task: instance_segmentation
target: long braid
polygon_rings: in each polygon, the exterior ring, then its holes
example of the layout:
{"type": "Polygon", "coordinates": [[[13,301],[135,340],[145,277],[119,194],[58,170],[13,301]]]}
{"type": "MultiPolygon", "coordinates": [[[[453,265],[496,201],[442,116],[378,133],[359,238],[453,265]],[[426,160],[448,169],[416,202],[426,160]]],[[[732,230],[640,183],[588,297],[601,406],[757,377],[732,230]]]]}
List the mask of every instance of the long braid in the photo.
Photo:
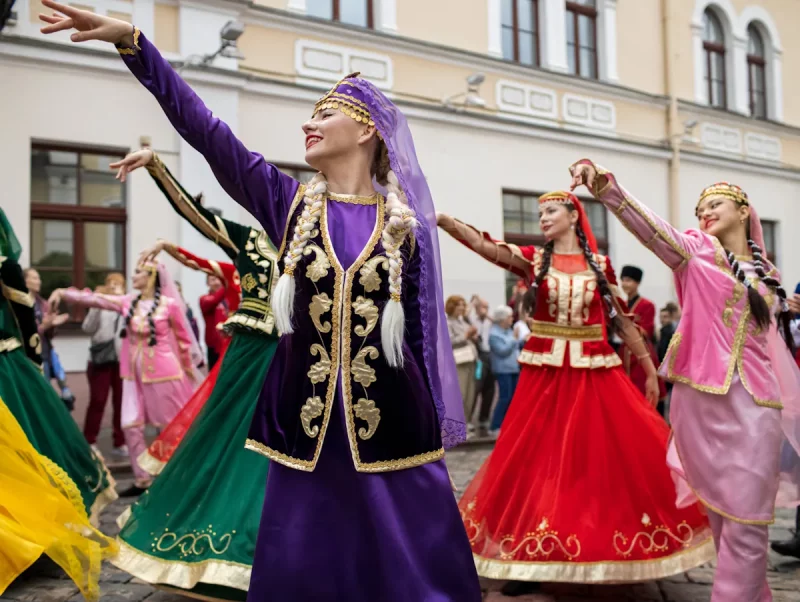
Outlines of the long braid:
{"type": "Polygon", "coordinates": [[[157,280],[154,293],[153,304],[147,315],[148,323],[150,331],[149,346],[153,348],[156,344],[156,328],[154,319],[154,315],[159,305],[161,296],[160,286],[157,280]]]}
{"type": "Polygon", "coordinates": [[[542,261],[540,270],[536,275],[531,285],[523,297],[522,304],[523,310],[528,316],[532,318],[535,312],[537,303],[537,293],[549,270],[551,264],[554,247],[554,241],[549,241],[544,246],[542,252],[542,261]]]}
{"type": "Polygon", "coordinates": [[[132,318],[134,314],[140,298],[138,295],[132,302],[128,312],[125,319],[124,327],[119,334],[119,338],[126,338],[128,333],[129,326],[132,318]]]}
{"type": "Polygon", "coordinates": [[[403,367],[404,357],[402,349],[405,329],[405,317],[401,300],[402,290],[402,270],[404,261],[400,251],[408,234],[418,226],[414,211],[408,206],[408,202],[395,173],[390,168],[386,174],[387,197],[385,209],[387,217],[382,236],[382,244],[389,263],[389,286],[390,298],[383,310],[381,325],[382,346],[389,365],[396,368],[403,367]]]}
{"type": "Polygon", "coordinates": [[[754,320],[759,327],[766,328],[769,326],[771,319],[771,312],[765,301],[761,296],[753,282],[747,275],[732,251],[725,249],[727,258],[734,276],[739,282],[745,286],[752,315],[754,320]]]}
{"type": "Polygon", "coordinates": [[[778,279],[771,276],[766,272],[764,263],[763,252],[759,245],[753,239],[748,239],[748,244],[752,252],[754,263],[754,268],[759,278],[777,295],[780,300],[780,309],[776,320],[782,328],[785,341],[790,350],[794,351],[794,345],[790,327],[791,319],[791,312],[788,305],[786,292],[778,279]]]}
{"type": "Polygon", "coordinates": [[[294,271],[303,254],[304,249],[310,239],[316,237],[319,232],[317,228],[322,210],[327,194],[327,181],[323,173],[318,173],[307,185],[303,199],[304,207],[295,227],[293,237],[289,244],[283,260],[284,270],[273,292],[271,303],[278,330],[283,334],[289,334],[293,332],[292,320],[294,311],[295,284],[294,271]]]}
{"type": "Polygon", "coordinates": [[[615,326],[618,318],[618,313],[613,302],[613,296],[607,279],[597,262],[594,254],[590,247],[585,233],[578,223],[575,228],[577,237],[583,251],[587,263],[594,273],[596,277],[597,285],[606,306],[607,314],[609,318],[610,326],[615,326]]]}

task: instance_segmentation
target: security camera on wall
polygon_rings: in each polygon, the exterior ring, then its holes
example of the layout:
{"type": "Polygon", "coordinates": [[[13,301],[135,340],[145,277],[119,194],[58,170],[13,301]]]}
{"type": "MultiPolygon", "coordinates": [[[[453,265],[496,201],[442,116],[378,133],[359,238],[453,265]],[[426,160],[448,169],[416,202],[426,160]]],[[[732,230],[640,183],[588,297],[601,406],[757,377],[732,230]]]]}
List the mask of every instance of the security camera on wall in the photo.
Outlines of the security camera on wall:
{"type": "Polygon", "coordinates": [[[15,1],[16,0],[0,0],[0,32],[7,25],[11,26],[16,24],[16,13],[12,11],[12,7],[15,1]]]}

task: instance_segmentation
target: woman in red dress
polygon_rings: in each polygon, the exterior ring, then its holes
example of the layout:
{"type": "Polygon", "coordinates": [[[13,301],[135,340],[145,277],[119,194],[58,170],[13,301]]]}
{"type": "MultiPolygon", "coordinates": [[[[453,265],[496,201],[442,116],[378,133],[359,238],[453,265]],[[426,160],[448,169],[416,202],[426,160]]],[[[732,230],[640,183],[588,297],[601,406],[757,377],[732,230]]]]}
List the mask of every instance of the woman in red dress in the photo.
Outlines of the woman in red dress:
{"type": "Polygon", "coordinates": [[[524,302],[532,332],[520,355],[521,375],[495,448],[466,490],[459,504],[480,576],[509,580],[502,593],[518,596],[538,589],[538,582],[610,583],[645,581],[680,573],[714,558],[714,546],[707,519],[699,505],[677,510],[674,486],[665,461],[669,429],[653,407],[657,400],[658,384],[655,368],[639,331],[625,315],[609,259],[599,253],[581,202],[568,192],[554,192],[539,197],[540,226],[548,241],[543,249],[502,243],[450,217],[438,215],[439,226],[483,257],[532,282],[524,302]],[[646,368],[649,404],[625,374],[619,358],[607,341],[612,325],[646,368]]]}
{"type": "MultiPolygon", "coordinates": [[[[223,347],[218,360],[205,379],[198,387],[188,402],[138,459],[140,466],[153,476],[159,475],[176,450],[213,391],[224,356],[231,339],[226,334],[223,338],[223,347]]],[[[160,240],[151,248],[143,252],[142,256],[152,260],[163,250],[184,265],[192,269],[216,276],[223,282],[223,286],[215,295],[223,297],[230,315],[234,314],[239,306],[241,298],[241,288],[239,276],[235,266],[231,263],[208,260],[195,255],[189,251],[166,241],[160,240]]]]}

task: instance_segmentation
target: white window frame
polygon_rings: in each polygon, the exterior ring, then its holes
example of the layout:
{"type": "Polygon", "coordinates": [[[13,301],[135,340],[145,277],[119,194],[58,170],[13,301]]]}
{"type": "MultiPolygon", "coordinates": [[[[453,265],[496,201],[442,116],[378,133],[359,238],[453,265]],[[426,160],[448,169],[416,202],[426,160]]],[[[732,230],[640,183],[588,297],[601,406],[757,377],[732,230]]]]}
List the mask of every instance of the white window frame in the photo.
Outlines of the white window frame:
{"type": "MultiPolygon", "coordinates": [[[[769,13],[761,6],[755,6],[751,5],[744,9],[738,19],[738,26],[747,41],[747,32],[750,25],[754,25],[761,35],[765,47],[767,102],[767,119],[783,122],[784,115],[783,96],[782,59],[783,52],[777,25],[769,13]]],[[[749,106],[749,80],[747,71],[745,70],[745,85],[746,97],[749,106]]]]}
{"type": "MultiPolygon", "coordinates": [[[[397,33],[397,0],[373,0],[374,20],[374,30],[389,33],[397,33]]],[[[287,9],[293,12],[303,14],[307,14],[307,5],[306,0],[288,0],[287,9]]]]}

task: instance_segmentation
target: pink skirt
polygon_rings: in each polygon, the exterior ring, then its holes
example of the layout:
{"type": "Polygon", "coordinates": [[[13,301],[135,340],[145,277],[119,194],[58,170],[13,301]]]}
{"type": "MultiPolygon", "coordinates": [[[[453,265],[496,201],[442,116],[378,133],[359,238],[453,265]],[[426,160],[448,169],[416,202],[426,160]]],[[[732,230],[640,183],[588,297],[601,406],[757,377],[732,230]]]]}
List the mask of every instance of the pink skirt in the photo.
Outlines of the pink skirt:
{"type": "Polygon", "coordinates": [[[142,381],[140,364],[136,371],[135,379],[127,379],[123,381],[123,390],[121,414],[121,425],[123,429],[149,425],[163,427],[171,422],[191,397],[196,387],[195,382],[184,373],[182,377],[178,379],[151,383],[142,381]]]}

